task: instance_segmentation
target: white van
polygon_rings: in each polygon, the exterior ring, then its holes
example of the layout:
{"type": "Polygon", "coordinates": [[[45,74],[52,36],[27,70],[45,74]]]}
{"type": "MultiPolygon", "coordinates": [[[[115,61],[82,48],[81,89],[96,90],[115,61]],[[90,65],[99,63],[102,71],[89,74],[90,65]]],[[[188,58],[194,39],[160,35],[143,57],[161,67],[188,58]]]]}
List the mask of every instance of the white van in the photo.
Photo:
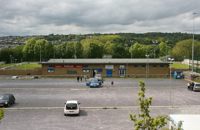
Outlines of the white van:
{"type": "Polygon", "coordinates": [[[182,129],[180,130],[200,130],[200,124],[199,126],[200,119],[200,115],[186,114],[173,114],[171,115],[170,115],[169,130],[177,130],[179,122],[181,121],[182,123],[182,127],[181,127],[182,129]]]}
{"type": "Polygon", "coordinates": [[[80,113],[80,105],[79,107],[80,103],[76,100],[70,100],[66,101],[64,108],[64,114],[65,116],[70,115],[79,115],[80,113]]]}

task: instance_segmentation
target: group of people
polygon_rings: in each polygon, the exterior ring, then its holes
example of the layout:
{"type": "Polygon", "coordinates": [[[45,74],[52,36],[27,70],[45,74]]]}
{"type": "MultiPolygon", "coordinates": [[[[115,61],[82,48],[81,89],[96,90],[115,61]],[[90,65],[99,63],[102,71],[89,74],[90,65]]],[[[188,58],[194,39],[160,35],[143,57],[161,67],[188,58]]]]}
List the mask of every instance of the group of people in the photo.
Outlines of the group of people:
{"type": "Polygon", "coordinates": [[[194,86],[194,82],[189,82],[187,86],[190,87],[190,86],[194,86]]]}
{"type": "Polygon", "coordinates": [[[77,76],[77,82],[79,82],[79,80],[82,81],[82,76],[77,76]]]}
{"type": "MultiPolygon", "coordinates": [[[[89,77],[85,75],[83,76],[77,76],[77,82],[81,81],[82,83],[83,77],[86,82],[86,79],[89,77]]],[[[114,85],[114,81],[111,81],[111,85],[113,86],[114,85]]]]}
{"type": "Polygon", "coordinates": [[[86,79],[89,77],[85,75],[83,76],[77,76],[77,82],[81,81],[82,83],[83,77],[86,82],[86,79]]]}

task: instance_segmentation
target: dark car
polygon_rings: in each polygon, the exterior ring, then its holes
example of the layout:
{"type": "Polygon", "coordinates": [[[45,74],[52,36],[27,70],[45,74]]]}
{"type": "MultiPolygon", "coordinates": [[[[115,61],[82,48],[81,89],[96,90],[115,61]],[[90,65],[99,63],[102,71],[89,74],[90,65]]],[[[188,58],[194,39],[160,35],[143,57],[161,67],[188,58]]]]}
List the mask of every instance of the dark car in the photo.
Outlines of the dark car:
{"type": "Polygon", "coordinates": [[[102,87],[102,82],[95,78],[91,78],[86,82],[86,86],[90,86],[88,87],[92,88],[102,87]]]}
{"type": "Polygon", "coordinates": [[[0,96],[0,106],[4,107],[8,107],[14,104],[15,104],[15,98],[13,94],[3,94],[1,95],[0,96]]]}
{"type": "Polygon", "coordinates": [[[174,71],[173,74],[172,74],[174,79],[184,79],[184,75],[183,72],[179,71],[174,71]]]}

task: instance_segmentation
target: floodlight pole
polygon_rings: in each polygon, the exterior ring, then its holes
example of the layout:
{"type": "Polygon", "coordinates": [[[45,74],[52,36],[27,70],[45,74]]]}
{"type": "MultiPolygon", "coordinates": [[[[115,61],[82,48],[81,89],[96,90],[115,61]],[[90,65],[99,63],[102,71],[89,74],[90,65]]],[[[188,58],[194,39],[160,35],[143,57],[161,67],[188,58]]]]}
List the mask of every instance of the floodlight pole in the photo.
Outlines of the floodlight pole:
{"type": "Polygon", "coordinates": [[[192,74],[194,71],[194,41],[195,27],[194,18],[197,13],[195,12],[193,12],[193,30],[192,43],[192,74]]]}
{"type": "Polygon", "coordinates": [[[42,58],[41,53],[41,44],[40,47],[40,64],[41,62],[41,56],[42,58]]]}

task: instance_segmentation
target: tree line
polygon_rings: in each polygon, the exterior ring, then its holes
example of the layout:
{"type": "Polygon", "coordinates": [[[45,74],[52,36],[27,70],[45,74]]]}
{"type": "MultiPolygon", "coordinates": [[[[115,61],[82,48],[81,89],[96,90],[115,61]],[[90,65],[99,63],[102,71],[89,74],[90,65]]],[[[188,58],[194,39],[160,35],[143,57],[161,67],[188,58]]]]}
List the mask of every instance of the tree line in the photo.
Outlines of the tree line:
{"type": "MultiPolygon", "coordinates": [[[[46,61],[51,58],[101,58],[106,55],[112,56],[112,58],[146,58],[148,55],[148,58],[158,58],[169,55],[173,56],[177,60],[182,60],[185,58],[191,58],[192,48],[192,39],[185,39],[172,44],[164,37],[159,37],[161,38],[151,36],[152,39],[142,37],[138,36],[133,38],[129,42],[125,40],[132,38],[127,38],[121,34],[100,35],[96,34],[88,37],[81,38],[75,35],[71,36],[71,40],[67,41],[53,42],[44,38],[45,37],[39,37],[31,38],[26,41],[24,45],[17,46],[13,48],[4,48],[0,50],[0,61],[4,61],[8,63],[27,61],[46,61]]],[[[195,40],[194,45],[195,51],[194,49],[195,54],[194,57],[197,58],[200,56],[200,42],[197,40],[195,40]]],[[[59,41],[59,39],[56,40],[59,41]]]]}

